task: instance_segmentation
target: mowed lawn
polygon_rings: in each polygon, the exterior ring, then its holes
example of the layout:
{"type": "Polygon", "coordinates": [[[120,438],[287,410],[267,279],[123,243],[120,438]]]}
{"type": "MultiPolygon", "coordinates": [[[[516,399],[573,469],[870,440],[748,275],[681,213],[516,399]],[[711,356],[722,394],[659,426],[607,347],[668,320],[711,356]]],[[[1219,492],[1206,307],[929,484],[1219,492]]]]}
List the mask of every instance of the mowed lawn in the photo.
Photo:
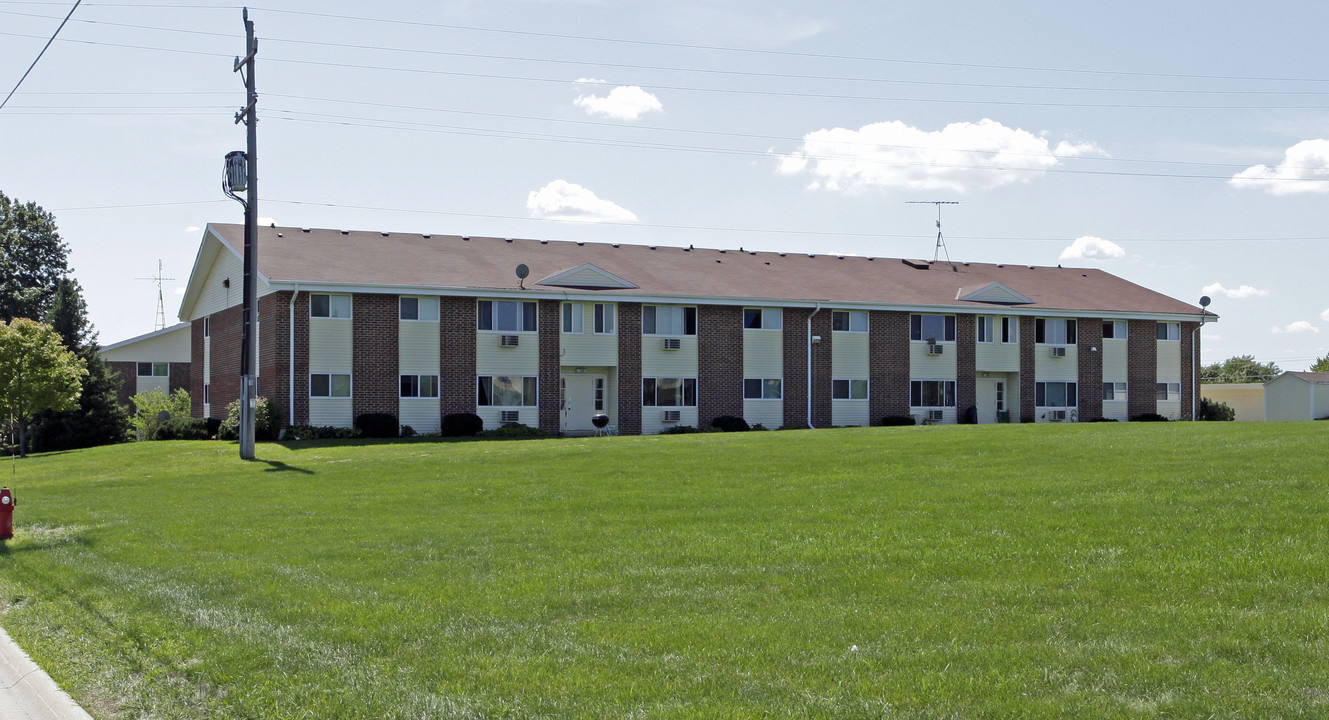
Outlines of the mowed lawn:
{"type": "Polygon", "coordinates": [[[0,551],[0,623],[97,718],[1143,718],[1321,718],[1329,716],[1329,422],[887,428],[507,442],[259,445],[257,462],[242,462],[233,443],[148,443],[32,457],[4,470],[4,483],[16,488],[18,536],[0,551]]]}

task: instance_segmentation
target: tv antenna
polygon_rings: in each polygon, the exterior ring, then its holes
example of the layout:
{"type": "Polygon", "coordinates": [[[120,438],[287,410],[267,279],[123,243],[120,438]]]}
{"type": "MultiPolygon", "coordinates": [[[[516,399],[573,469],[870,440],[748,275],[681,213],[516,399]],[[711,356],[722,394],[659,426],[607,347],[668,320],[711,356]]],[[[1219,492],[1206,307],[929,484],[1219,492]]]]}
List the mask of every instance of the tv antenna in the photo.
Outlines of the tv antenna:
{"type": "Polygon", "coordinates": [[[165,319],[163,293],[162,289],[164,281],[172,281],[176,278],[166,278],[162,276],[162,260],[159,259],[159,265],[158,272],[155,277],[135,278],[137,280],[142,280],[153,281],[157,285],[158,291],[158,297],[156,311],[156,323],[155,330],[160,330],[165,328],[165,319]]]}
{"type": "Polygon", "coordinates": [[[933,204],[937,206],[937,215],[936,226],[938,231],[934,255],[932,262],[938,262],[940,255],[945,252],[948,263],[954,264],[949,257],[949,253],[945,246],[942,233],[941,214],[941,206],[948,204],[959,204],[959,201],[907,201],[907,204],[933,204]]]}

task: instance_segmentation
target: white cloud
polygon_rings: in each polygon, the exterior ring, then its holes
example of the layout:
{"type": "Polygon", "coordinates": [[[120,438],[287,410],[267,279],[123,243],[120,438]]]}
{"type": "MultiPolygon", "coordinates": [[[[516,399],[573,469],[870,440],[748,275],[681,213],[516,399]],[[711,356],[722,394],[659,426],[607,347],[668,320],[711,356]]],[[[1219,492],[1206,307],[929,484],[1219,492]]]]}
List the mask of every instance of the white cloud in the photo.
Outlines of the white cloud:
{"type": "Polygon", "coordinates": [[[1059,260],[1080,260],[1084,259],[1107,260],[1116,260],[1124,258],[1126,254],[1125,250],[1118,245],[1108,240],[1091,236],[1082,236],[1062,251],[1059,260]]]}
{"type": "Polygon", "coordinates": [[[603,115],[622,120],[636,120],[646,112],[663,112],[663,106],[657,97],[638,86],[621,86],[613,88],[605,97],[594,95],[583,95],[574,100],[575,105],[584,109],[591,115],[603,115]]]}
{"type": "Polygon", "coordinates": [[[1058,157],[1091,157],[1108,158],[1112,156],[1095,143],[1089,142],[1079,142],[1063,141],[1057,144],[1052,153],[1058,157]]]}
{"type": "Polygon", "coordinates": [[[539,189],[528,194],[527,208],[533,218],[579,222],[635,222],[639,219],[634,213],[612,202],[598,198],[593,192],[581,186],[560,179],[551,182],[539,189]]]}
{"type": "Polygon", "coordinates": [[[1320,315],[1320,318],[1322,321],[1329,322],[1329,309],[1325,309],[1320,315]]]}
{"type": "Polygon", "coordinates": [[[1281,327],[1277,326],[1271,328],[1271,333],[1276,334],[1318,334],[1320,329],[1307,321],[1296,321],[1287,325],[1281,327]]]}
{"type": "Polygon", "coordinates": [[[1201,333],[1201,340],[1207,340],[1218,341],[1222,339],[1222,335],[1218,334],[1201,333]]]}
{"type": "Polygon", "coordinates": [[[1228,183],[1234,187],[1260,189],[1274,195],[1286,195],[1302,193],[1329,193],[1329,140],[1323,139],[1301,141],[1286,150],[1283,162],[1273,168],[1263,165],[1256,165],[1236,174],[1228,183]]]}
{"type": "Polygon", "coordinates": [[[1047,140],[989,119],[949,124],[939,131],[930,132],[895,121],[868,124],[857,130],[838,128],[818,130],[804,135],[802,148],[781,158],[778,172],[789,175],[811,172],[815,178],[809,187],[853,193],[872,187],[904,188],[914,190],[946,190],[962,192],[974,188],[990,188],[1012,183],[1029,182],[1059,163],[1047,140]]]}
{"type": "Polygon", "coordinates": [[[200,232],[202,228],[195,226],[188,226],[182,230],[187,234],[194,234],[200,232]]]}
{"type": "Polygon", "coordinates": [[[1229,299],[1245,299],[1268,296],[1271,292],[1246,285],[1241,285],[1236,288],[1225,288],[1220,282],[1215,282],[1202,288],[1202,294],[1209,295],[1222,295],[1229,299]]]}
{"type": "Polygon", "coordinates": [[[575,82],[579,84],[607,84],[607,80],[602,79],[586,78],[578,78],[575,82]]]}

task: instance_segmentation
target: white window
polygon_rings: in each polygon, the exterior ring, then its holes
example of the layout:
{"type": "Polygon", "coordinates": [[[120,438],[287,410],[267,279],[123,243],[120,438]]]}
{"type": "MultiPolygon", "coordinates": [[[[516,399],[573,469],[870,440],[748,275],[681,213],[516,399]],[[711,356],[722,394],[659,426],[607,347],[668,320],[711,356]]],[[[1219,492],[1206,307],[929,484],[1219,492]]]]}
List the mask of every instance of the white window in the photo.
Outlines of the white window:
{"type": "Polygon", "coordinates": [[[910,382],[910,407],[955,407],[956,403],[955,394],[956,382],[948,380],[916,380],[910,382]]]}
{"type": "Polygon", "coordinates": [[[205,316],[202,320],[203,331],[203,335],[205,338],[210,337],[210,317],[205,316]]]}
{"type": "Polygon", "coordinates": [[[1164,401],[1176,401],[1181,399],[1181,383],[1157,383],[1157,400],[1164,401]]]}
{"type": "Polygon", "coordinates": [[[1000,318],[1001,322],[1001,334],[1000,343],[1011,344],[1018,343],[1018,318],[1012,317],[1004,316],[1000,318]]]}
{"type": "Polygon", "coordinates": [[[996,341],[994,333],[995,319],[993,316],[977,316],[977,343],[993,343],[996,341]]]}
{"type": "Polygon", "coordinates": [[[205,405],[210,404],[210,384],[205,383],[203,386],[203,404],[205,405]]]}
{"type": "Polygon", "coordinates": [[[1108,402],[1119,402],[1127,400],[1127,383],[1123,382],[1103,382],[1103,401],[1108,402]]]}
{"type": "Polygon", "coordinates": [[[596,303],[593,308],[594,322],[594,334],[614,334],[615,330],[616,305],[609,303],[596,303]]]}
{"type": "Polygon", "coordinates": [[[697,403],[697,382],[695,378],[643,378],[643,406],[680,407],[695,407],[697,403]]]}
{"type": "Polygon", "coordinates": [[[1018,343],[1018,321],[1016,317],[1002,316],[978,316],[978,343],[1000,343],[1009,344],[1018,343]]]}
{"type": "Polygon", "coordinates": [[[139,362],[137,365],[137,376],[142,377],[169,377],[169,363],[147,362],[139,362]]]}
{"type": "Polygon", "coordinates": [[[606,382],[604,378],[596,378],[594,382],[594,410],[598,412],[604,412],[605,406],[606,382]]]}
{"type": "Polygon", "coordinates": [[[310,317],[317,318],[338,318],[345,319],[351,317],[352,307],[352,299],[350,295],[310,294],[310,317]]]}
{"type": "Polygon", "coordinates": [[[911,319],[911,341],[943,342],[954,342],[956,337],[956,319],[954,315],[912,314],[911,319]]]}
{"type": "Polygon", "coordinates": [[[777,308],[748,308],[744,310],[743,328],[747,329],[782,330],[782,310],[777,308]]]}
{"type": "Polygon", "coordinates": [[[782,399],[782,378],[744,378],[744,398],[751,400],[777,400],[782,399]]]}
{"type": "Polygon", "coordinates": [[[868,332],[868,322],[869,316],[867,311],[833,311],[832,316],[832,329],[836,332],[868,332]]]}
{"type": "Polygon", "coordinates": [[[438,298],[430,297],[411,297],[401,296],[399,300],[399,320],[435,321],[439,320],[439,309],[438,298]]]}
{"type": "Polygon", "coordinates": [[[582,303],[574,302],[566,302],[562,304],[562,332],[566,334],[582,334],[584,330],[584,308],[582,303]]]}
{"type": "Polygon", "coordinates": [[[1128,322],[1120,320],[1105,320],[1103,323],[1103,335],[1104,339],[1127,339],[1127,332],[1128,322]]]}
{"type": "Polygon", "coordinates": [[[867,379],[833,379],[832,384],[832,400],[867,400],[869,384],[867,379]]]}
{"type": "Polygon", "coordinates": [[[642,309],[643,334],[647,335],[692,336],[697,334],[697,309],[693,307],[644,305],[642,309]]]}
{"type": "Polygon", "coordinates": [[[1157,340],[1180,341],[1180,323],[1170,322],[1159,322],[1157,325],[1157,340]]]}
{"type": "Polygon", "coordinates": [[[1073,382],[1036,382],[1036,407],[1072,408],[1078,406],[1077,389],[1077,384],[1073,382]]]}
{"type": "Polygon", "coordinates": [[[435,398],[439,396],[439,379],[437,375],[400,375],[400,398],[435,398]]]}
{"type": "Polygon", "coordinates": [[[537,303],[532,301],[500,301],[480,300],[478,304],[477,327],[480,331],[516,332],[535,332],[537,328],[537,303]]]}
{"type": "Polygon", "coordinates": [[[351,398],[351,374],[317,373],[310,375],[310,397],[327,398],[351,398]]]}
{"type": "Polygon", "coordinates": [[[538,391],[538,381],[537,377],[505,376],[479,376],[478,383],[477,405],[487,407],[525,407],[537,405],[538,391]]]}
{"type": "Polygon", "coordinates": [[[1072,319],[1050,318],[1036,318],[1035,342],[1039,344],[1064,345],[1073,345],[1077,344],[1076,320],[1072,319]]]}

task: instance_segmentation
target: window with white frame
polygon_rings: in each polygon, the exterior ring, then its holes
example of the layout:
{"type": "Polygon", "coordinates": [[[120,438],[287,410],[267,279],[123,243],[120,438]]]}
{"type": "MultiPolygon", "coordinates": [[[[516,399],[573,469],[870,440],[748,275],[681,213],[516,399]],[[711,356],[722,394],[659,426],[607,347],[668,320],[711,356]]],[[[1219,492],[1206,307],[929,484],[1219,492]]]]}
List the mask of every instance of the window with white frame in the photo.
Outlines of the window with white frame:
{"type": "Polygon", "coordinates": [[[329,318],[350,319],[352,310],[352,299],[350,295],[340,295],[311,293],[310,298],[310,318],[329,318]]]}
{"type": "Polygon", "coordinates": [[[763,330],[782,330],[782,310],[778,308],[745,308],[744,313],[743,325],[744,329],[763,330]]]}
{"type": "Polygon", "coordinates": [[[911,322],[911,341],[951,342],[955,341],[956,333],[956,319],[954,315],[912,314],[910,321],[911,322]]]}
{"type": "Polygon", "coordinates": [[[351,375],[334,373],[312,373],[310,377],[310,398],[351,398],[351,375]]]}
{"type": "Polygon", "coordinates": [[[535,332],[538,327],[537,319],[538,315],[537,303],[531,301],[478,300],[477,329],[481,331],[514,332],[535,332]]]}
{"type": "Polygon", "coordinates": [[[400,296],[399,301],[399,319],[410,321],[437,321],[439,317],[439,302],[437,297],[418,297],[400,296]]]}
{"type": "Polygon", "coordinates": [[[1179,401],[1181,398],[1181,383],[1157,383],[1157,400],[1162,401],[1179,401]]]}
{"type": "Polygon", "coordinates": [[[868,400],[869,383],[867,379],[832,379],[832,400],[868,400]]]}
{"type": "Polygon", "coordinates": [[[478,381],[477,405],[484,407],[528,407],[537,405],[538,391],[538,378],[533,376],[479,376],[478,381]]]}
{"type": "Polygon", "coordinates": [[[1018,334],[1019,322],[1017,317],[1003,316],[1000,319],[1000,342],[1006,344],[1013,344],[1018,343],[1018,334]]]}
{"type": "Polygon", "coordinates": [[[948,380],[915,380],[910,382],[910,407],[956,407],[955,389],[957,382],[948,380]]]}
{"type": "Polygon", "coordinates": [[[205,316],[202,319],[203,337],[207,338],[210,337],[210,317],[205,316]]]}
{"type": "Polygon", "coordinates": [[[400,375],[400,398],[435,398],[439,396],[439,377],[435,375],[400,375]]]}
{"type": "Polygon", "coordinates": [[[644,335],[693,336],[697,335],[697,307],[684,306],[643,305],[642,310],[642,331],[644,335]]]}
{"type": "Polygon", "coordinates": [[[1035,404],[1039,407],[1070,408],[1078,406],[1077,387],[1076,382],[1035,382],[1035,404]]]}
{"type": "Polygon", "coordinates": [[[169,377],[169,363],[159,362],[139,362],[137,365],[137,377],[169,377]]]}
{"type": "Polygon", "coordinates": [[[977,343],[992,343],[996,342],[994,330],[996,318],[992,316],[977,316],[977,343]]]}
{"type": "Polygon", "coordinates": [[[642,381],[644,406],[674,407],[695,407],[697,403],[697,382],[695,378],[645,377],[642,381]]]}
{"type": "Polygon", "coordinates": [[[1103,402],[1121,402],[1127,400],[1127,382],[1103,382],[1103,402]]]}
{"type": "Polygon", "coordinates": [[[1018,318],[1007,316],[977,316],[977,342],[982,343],[998,343],[1009,344],[1018,343],[1018,318]]]}
{"type": "Polygon", "coordinates": [[[203,404],[210,404],[210,384],[206,383],[203,386],[203,404]]]}
{"type": "Polygon", "coordinates": [[[868,324],[869,316],[867,311],[832,311],[832,330],[836,332],[854,332],[863,333],[868,332],[868,324]]]}
{"type": "Polygon", "coordinates": [[[577,302],[566,302],[562,304],[562,333],[567,334],[582,334],[584,331],[584,308],[583,303],[577,302]]]}
{"type": "Polygon", "coordinates": [[[595,303],[593,309],[593,318],[594,327],[593,332],[596,334],[615,334],[616,309],[616,305],[609,303],[595,303]]]}
{"type": "Polygon", "coordinates": [[[1180,341],[1180,323],[1172,322],[1159,322],[1157,325],[1157,340],[1180,341]]]}
{"type": "Polygon", "coordinates": [[[1103,335],[1104,339],[1127,339],[1127,331],[1128,325],[1127,321],[1119,320],[1103,320],[1103,335]]]}
{"type": "Polygon", "coordinates": [[[744,378],[744,400],[777,400],[782,399],[782,378],[744,378]]]}
{"type": "Polygon", "coordinates": [[[1037,318],[1035,322],[1035,342],[1039,344],[1062,345],[1075,345],[1077,341],[1077,329],[1076,320],[1061,318],[1037,318]]]}

